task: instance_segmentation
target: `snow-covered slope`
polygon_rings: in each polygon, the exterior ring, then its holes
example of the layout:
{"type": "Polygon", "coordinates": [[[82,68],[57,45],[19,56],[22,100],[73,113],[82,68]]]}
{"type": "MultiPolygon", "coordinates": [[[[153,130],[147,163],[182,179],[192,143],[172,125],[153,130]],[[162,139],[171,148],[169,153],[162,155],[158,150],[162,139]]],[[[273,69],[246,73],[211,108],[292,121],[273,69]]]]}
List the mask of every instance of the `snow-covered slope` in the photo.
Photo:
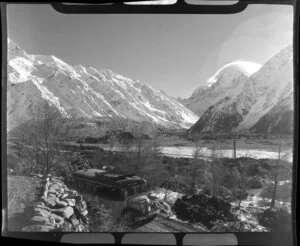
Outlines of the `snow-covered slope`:
{"type": "MultiPolygon", "coordinates": [[[[281,124],[273,123],[281,121],[284,114],[290,114],[293,110],[291,95],[293,92],[293,77],[292,46],[289,46],[277,53],[277,54],[264,64],[262,68],[240,84],[228,95],[224,95],[221,100],[209,107],[200,118],[198,122],[188,130],[193,134],[197,134],[201,132],[229,132],[233,130],[241,131],[251,129],[258,132],[275,132],[271,129],[281,124]],[[254,125],[262,119],[261,123],[254,125]]],[[[276,127],[276,132],[280,132],[276,127]]]]}
{"type": "Polygon", "coordinates": [[[148,85],[139,81],[124,77],[110,70],[98,70],[92,67],[76,66],[72,66],[67,64],[55,56],[35,55],[29,55],[12,41],[8,39],[8,95],[7,99],[8,113],[8,128],[10,129],[16,126],[20,120],[29,119],[30,108],[44,100],[55,106],[65,117],[84,117],[88,118],[101,117],[118,117],[130,119],[137,121],[146,121],[155,123],[166,127],[187,128],[197,121],[198,117],[175,99],[148,85]]]}
{"type": "Polygon", "coordinates": [[[271,109],[271,110],[262,117],[252,126],[250,130],[253,132],[257,133],[286,134],[292,134],[293,132],[293,93],[290,93],[289,95],[282,100],[278,101],[271,109]]]}
{"type": "Polygon", "coordinates": [[[202,86],[196,89],[188,99],[179,99],[179,101],[196,114],[200,117],[209,107],[213,105],[226,96],[232,96],[234,91],[239,85],[244,83],[252,73],[256,72],[260,68],[259,64],[239,60],[225,65],[216,72],[212,77],[208,79],[206,86],[202,86]]]}

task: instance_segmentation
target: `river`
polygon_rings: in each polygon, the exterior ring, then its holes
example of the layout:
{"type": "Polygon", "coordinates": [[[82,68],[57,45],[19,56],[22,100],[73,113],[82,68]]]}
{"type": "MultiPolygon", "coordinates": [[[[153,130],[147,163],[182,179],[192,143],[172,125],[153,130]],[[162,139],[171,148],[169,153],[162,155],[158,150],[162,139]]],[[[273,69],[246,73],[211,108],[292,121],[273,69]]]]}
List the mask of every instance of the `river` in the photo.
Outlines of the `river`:
{"type": "MultiPolygon", "coordinates": [[[[245,148],[236,148],[236,158],[243,157],[247,157],[257,159],[278,159],[278,151],[273,151],[269,149],[257,148],[258,149],[253,148],[249,149],[245,148]]],[[[196,147],[190,146],[160,146],[160,152],[164,155],[177,158],[181,157],[188,158],[192,158],[196,147]]],[[[229,158],[233,157],[233,152],[232,148],[230,149],[215,149],[214,154],[217,157],[229,157],[229,158]]],[[[123,151],[123,148],[119,146],[112,147],[107,144],[81,144],[87,146],[96,146],[102,148],[107,151],[123,151]]],[[[210,159],[213,153],[211,148],[207,147],[200,147],[200,158],[205,159],[210,159]]],[[[281,153],[281,159],[292,163],[292,148],[283,150],[281,153]]],[[[135,147],[131,147],[128,151],[135,151],[135,147]]],[[[75,143],[70,143],[68,144],[79,146],[79,144],[75,143]]]]}

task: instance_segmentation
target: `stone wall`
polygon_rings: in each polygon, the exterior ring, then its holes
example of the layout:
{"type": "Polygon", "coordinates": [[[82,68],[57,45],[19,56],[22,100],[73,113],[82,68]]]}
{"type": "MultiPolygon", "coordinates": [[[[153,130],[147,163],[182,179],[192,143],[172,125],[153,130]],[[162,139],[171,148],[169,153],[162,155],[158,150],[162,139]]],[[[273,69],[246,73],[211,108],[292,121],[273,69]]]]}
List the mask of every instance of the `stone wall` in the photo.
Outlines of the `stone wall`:
{"type": "Polygon", "coordinates": [[[33,203],[24,210],[25,215],[28,216],[28,221],[27,225],[21,231],[52,231],[75,232],[88,232],[88,223],[89,223],[87,215],[88,214],[86,202],[83,200],[82,196],[77,193],[77,191],[68,189],[61,178],[48,176],[45,181],[45,184],[42,196],[39,201],[33,203]]]}

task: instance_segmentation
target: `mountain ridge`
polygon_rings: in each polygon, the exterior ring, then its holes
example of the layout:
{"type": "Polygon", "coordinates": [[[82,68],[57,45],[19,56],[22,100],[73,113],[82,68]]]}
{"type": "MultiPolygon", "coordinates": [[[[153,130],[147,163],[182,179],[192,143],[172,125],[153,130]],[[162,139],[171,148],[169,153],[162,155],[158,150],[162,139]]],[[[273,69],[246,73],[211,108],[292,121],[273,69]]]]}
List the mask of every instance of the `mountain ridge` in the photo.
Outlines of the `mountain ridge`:
{"type": "Polygon", "coordinates": [[[254,73],[247,79],[241,83],[230,93],[221,98],[219,101],[213,104],[203,113],[198,121],[187,131],[192,134],[200,134],[203,132],[224,133],[250,131],[256,133],[281,133],[279,125],[283,126],[283,121],[288,124],[288,129],[284,128],[284,133],[292,134],[292,122],[293,108],[291,96],[293,92],[293,75],[292,46],[289,45],[269,59],[258,71],[254,73]],[[286,101],[286,104],[282,104],[281,101],[286,101]],[[286,116],[290,119],[285,120],[286,116]],[[282,114],[286,115],[283,118],[282,114]]]}
{"type": "Polygon", "coordinates": [[[12,128],[16,126],[17,118],[29,119],[28,115],[29,105],[46,101],[55,107],[66,117],[84,117],[88,118],[99,117],[115,117],[127,118],[138,121],[146,121],[166,127],[177,128],[187,128],[197,121],[198,117],[193,113],[174,99],[144,83],[123,76],[108,69],[98,70],[92,67],[85,67],[81,65],[71,66],[55,56],[39,55],[32,55],[23,50],[11,40],[9,38],[8,43],[8,96],[7,100],[8,104],[8,128],[12,128]]]}

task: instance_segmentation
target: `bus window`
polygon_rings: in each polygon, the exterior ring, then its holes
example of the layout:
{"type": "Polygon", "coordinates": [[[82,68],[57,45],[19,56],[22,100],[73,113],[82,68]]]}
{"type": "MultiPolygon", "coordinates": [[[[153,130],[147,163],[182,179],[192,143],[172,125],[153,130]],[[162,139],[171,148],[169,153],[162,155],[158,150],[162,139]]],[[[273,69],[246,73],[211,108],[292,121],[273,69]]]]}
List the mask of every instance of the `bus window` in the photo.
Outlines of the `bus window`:
{"type": "Polygon", "coordinates": [[[128,187],[127,191],[128,189],[128,195],[133,195],[134,193],[133,187],[128,187]]]}
{"type": "Polygon", "coordinates": [[[137,194],[137,186],[133,186],[134,195],[135,194],[137,194]]]}

